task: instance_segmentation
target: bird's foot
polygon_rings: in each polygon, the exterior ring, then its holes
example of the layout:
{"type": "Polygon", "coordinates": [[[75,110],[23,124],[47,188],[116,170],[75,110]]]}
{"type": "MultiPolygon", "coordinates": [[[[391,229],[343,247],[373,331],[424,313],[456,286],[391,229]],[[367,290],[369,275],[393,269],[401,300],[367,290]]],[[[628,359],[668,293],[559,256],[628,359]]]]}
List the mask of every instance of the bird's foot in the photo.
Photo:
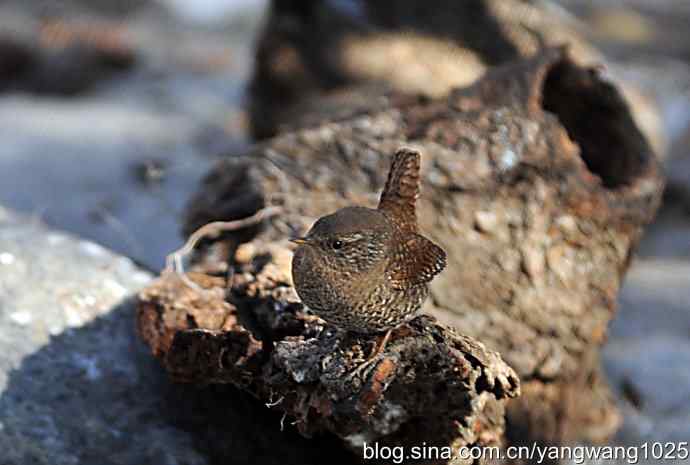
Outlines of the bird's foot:
{"type": "Polygon", "coordinates": [[[393,330],[389,329],[381,340],[376,346],[369,358],[348,374],[348,379],[358,376],[363,373],[365,373],[370,368],[377,362],[379,357],[384,350],[391,336],[393,330]]]}
{"type": "Polygon", "coordinates": [[[359,365],[347,375],[347,379],[351,379],[357,377],[364,378],[371,367],[378,361],[378,357],[371,357],[359,365]]]}

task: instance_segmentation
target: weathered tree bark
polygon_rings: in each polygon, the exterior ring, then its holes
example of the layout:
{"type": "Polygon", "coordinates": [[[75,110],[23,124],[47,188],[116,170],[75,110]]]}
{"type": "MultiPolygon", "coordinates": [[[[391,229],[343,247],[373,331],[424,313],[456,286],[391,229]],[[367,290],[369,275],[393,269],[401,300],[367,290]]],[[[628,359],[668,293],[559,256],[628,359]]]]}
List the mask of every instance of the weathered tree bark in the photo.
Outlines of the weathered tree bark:
{"type": "MultiPolygon", "coordinates": [[[[545,442],[606,441],[618,427],[619,417],[600,372],[598,353],[615,310],[618,289],[644,225],[651,220],[659,204],[663,183],[657,159],[632,119],[627,105],[614,87],[600,78],[595,71],[577,66],[560,49],[551,49],[535,58],[496,68],[474,85],[437,100],[401,98],[392,93],[377,100],[377,109],[353,110],[335,120],[277,136],[240,157],[226,158],[214,169],[189,207],[186,229],[188,233],[206,222],[244,217],[266,205],[279,205],[284,211],[257,229],[227,235],[209,250],[230,249],[258,232],[262,241],[278,241],[304,232],[317,217],[349,204],[374,205],[385,176],[388,157],[403,145],[422,151],[423,191],[419,207],[420,229],[448,252],[449,266],[433,283],[428,312],[500,353],[521,378],[523,395],[508,404],[508,437],[515,443],[537,439],[545,442]]],[[[212,262],[231,260],[233,255],[206,253],[199,257],[212,262]]]]}
{"type": "MultiPolygon", "coordinates": [[[[400,92],[419,93],[436,98],[447,95],[453,88],[471,85],[491,68],[517,59],[532,57],[545,47],[569,45],[573,62],[581,66],[600,66],[608,63],[604,55],[588,42],[581,30],[584,26],[551,0],[427,0],[421,8],[417,0],[364,0],[346,4],[317,0],[293,1],[273,0],[257,47],[255,67],[250,89],[251,126],[257,137],[272,136],[293,124],[296,112],[294,107],[316,97],[341,92],[352,98],[346,87],[366,83],[384,84],[400,92]]],[[[659,156],[665,153],[666,140],[658,106],[612,66],[609,70],[631,108],[632,116],[659,156]]]]}
{"type": "MultiPolygon", "coordinates": [[[[290,260],[292,253],[284,242],[263,242],[258,240],[243,245],[237,252],[227,300],[225,280],[200,274],[189,276],[207,290],[198,290],[184,284],[177,275],[167,274],[143,292],[139,297],[138,325],[140,333],[175,380],[200,383],[229,383],[250,392],[269,406],[284,411],[302,434],[308,436],[327,431],[335,434],[360,455],[363,443],[396,446],[418,446],[423,444],[452,447],[501,445],[504,433],[504,401],[519,394],[517,375],[498,356],[473,339],[456,333],[425,316],[416,319],[395,334],[382,357],[368,373],[352,375],[354,369],[367,358],[372,340],[359,340],[326,327],[317,318],[304,314],[298,298],[290,284],[290,260]]],[[[449,460],[431,460],[423,463],[445,463],[449,460]]]]}

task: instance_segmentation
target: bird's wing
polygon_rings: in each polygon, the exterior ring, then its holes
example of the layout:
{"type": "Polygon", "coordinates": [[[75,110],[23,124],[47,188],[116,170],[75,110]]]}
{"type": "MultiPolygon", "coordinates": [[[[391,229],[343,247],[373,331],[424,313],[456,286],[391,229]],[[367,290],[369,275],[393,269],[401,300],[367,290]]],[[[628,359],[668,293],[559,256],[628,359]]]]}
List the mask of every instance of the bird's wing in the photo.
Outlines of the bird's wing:
{"type": "Polygon", "coordinates": [[[446,254],[443,249],[419,234],[412,234],[402,240],[390,262],[389,275],[393,286],[400,289],[429,282],[446,267],[446,254]]]}
{"type": "Polygon", "coordinates": [[[419,152],[406,149],[401,149],[394,155],[386,184],[380,198],[378,209],[383,213],[404,232],[417,233],[417,221],[415,209],[415,204],[420,192],[420,156],[419,152]]]}

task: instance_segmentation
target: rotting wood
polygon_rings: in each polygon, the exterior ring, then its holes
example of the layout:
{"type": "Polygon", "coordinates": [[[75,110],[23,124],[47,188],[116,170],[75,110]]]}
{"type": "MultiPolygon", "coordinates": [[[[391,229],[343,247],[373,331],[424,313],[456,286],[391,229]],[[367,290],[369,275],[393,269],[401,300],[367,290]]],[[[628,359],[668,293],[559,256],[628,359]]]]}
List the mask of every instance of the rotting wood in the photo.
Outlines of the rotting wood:
{"type": "MultiPolygon", "coordinates": [[[[600,78],[596,71],[574,65],[563,49],[550,49],[537,57],[496,68],[476,84],[435,100],[384,95],[376,110],[358,111],[278,136],[240,156],[222,160],[209,175],[188,208],[187,233],[210,221],[240,219],[266,206],[278,205],[283,212],[257,227],[222,237],[196,256],[202,262],[242,262],[237,245],[255,237],[258,244],[279,244],[288,237],[303,234],[316,218],[349,204],[374,205],[392,153],[404,145],[423,152],[423,190],[419,206],[421,230],[448,251],[449,268],[432,284],[432,298],[426,310],[443,323],[499,352],[521,379],[522,395],[507,404],[507,437],[513,445],[538,440],[545,443],[604,442],[615,432],[620,419],[600,371],[599,352],[615,309],[618,290],[644,226],[655,216],[664,182],[656,159],[615,87],[600,78]]],[[[148,324],[148,342],[155,348],[157,339],[168,340],[186,326],[148,324]]],[[[265,256],[266,266],[289,262],[289,257],[265,256]]],[[[180,360],[166,358],[166,367],[173,372],[184,365],[180,360]]],[[[249,373],[246,382],[250,387],[254,379],[249,373]]],[[[257,341],[255,353],[264,353],[257,341]]],[[[186,308],[177,297],[172,302],[186,308]]],[[[166,317],[164,321],[184,321],[166,317]]]]}

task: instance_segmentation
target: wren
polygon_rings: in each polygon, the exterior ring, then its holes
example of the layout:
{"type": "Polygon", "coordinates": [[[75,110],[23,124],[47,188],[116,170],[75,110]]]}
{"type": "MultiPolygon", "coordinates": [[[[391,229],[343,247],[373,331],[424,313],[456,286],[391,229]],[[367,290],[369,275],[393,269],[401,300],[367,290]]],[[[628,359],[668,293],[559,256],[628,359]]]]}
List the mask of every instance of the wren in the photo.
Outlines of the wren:
{"type": "Polygon", "coordinates": [[[380,353],[392,330],[415,317],[429,293],[429,282],[446,267],[446,255],[443,249],[418,233],[416,210],[416,203],[420,190],[420,153],[402,148],[393,157],[391,167],[377,209],[355,206],[343,208],[317,220],[305,237],[293,240],[298,246],[292,259],[292,275],[295,288],[303,303],[320,318],[345,331],[363,334],[387,333],[376,354],[380,353]]]}

